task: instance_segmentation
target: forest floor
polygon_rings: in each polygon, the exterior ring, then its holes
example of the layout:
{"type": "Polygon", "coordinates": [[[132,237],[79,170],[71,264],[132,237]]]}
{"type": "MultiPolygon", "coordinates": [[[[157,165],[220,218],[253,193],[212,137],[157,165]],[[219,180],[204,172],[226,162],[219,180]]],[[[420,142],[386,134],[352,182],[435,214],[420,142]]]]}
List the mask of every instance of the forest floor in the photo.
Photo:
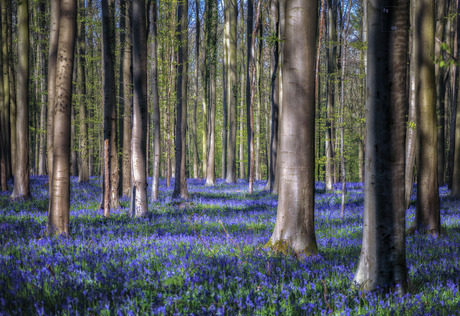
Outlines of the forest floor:
{"type": "MultiPolygon", "coordinates": [[[[324,184],[318,182],[316,190],[316,232],[320,255],[302,260],[268,251],[262,247],[269,239],[275,223],[277,202],[276,196],[263,191],[264,181],[256,182],[254,194],[249,196],[245,180],[231,186],[219,180],[215,187],[204,187],[204,180],[196,179],[187,180],[191,199],[182,203],[171,200],[172,188],[165,188],[165,183],[161,182],[160,203],[150,203],[148,216],[133,220],[127,215],[128,199],[121,199],[122,209],[112,212],[108,220],[99,208],[101,189],[98,177],[81,185],[72,177],[70,238],[44,236],[48,205],[47,177],[35,177],[31,179],[32,201],[11,201],[7,192],[0,196],[0,314],[59,314],[66,315],[159,314],[232,315],[239,314],[288,315],[333,313],[338,314],[454,314],[460,312],[460,202],[449,198],[447,188],[441,188],[441,220],[445,234],[437,238],[419,234],[407,237],[406,249],[411,289],[403,298],[396,293],[365,293],[352,289],[352,281],[358,262],[361,245],[364,195],[362,183],[347,183],[348,190],[345,217],[340,217],[340,184],[335,192],[325,193],[324,184]]],[[[407,228],[414,218],[414,201],[407,213],[407,228]]]]}

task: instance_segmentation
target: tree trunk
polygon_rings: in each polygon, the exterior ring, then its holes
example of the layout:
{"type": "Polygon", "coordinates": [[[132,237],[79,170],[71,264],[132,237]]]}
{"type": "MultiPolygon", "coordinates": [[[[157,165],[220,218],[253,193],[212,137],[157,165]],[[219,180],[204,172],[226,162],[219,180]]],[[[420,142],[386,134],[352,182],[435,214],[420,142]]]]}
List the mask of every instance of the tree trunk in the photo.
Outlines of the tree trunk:
{"type": "Polygon", "coordinates": [[[29,159],[28,155],[29,141],[29,130],[28,126],[29,118],[29,109],[28,105],[29,85],[29,23],[28,2],[24,0],[18,3],[18,55],[17,100],[17,123],[16,128],[17,140],[16,147],[17,153],[14,174],[14,187],[12,195],[12,199],[19,198],[30,198],[29,175],[29,159]]]}
{"type": "Polygon", "coordinates": [[[444,107],[445,109],[444,98],[446,87],[444,78],[446,73],[444,67],[440,67],[440,61],[441,63],[443,53],[441,49],[441,43],[439,42],[445,42],[445,29],[446,21],[445,17],[447,14],[447,8],[446,1],[438,1],[438,5],[436,10],[436,36],[440,41],[435,41],[435,56],[437,61],[435,64],[435,70],[437,86],[437,128],[437,132],[438,144],[437,148],[438,164],[438,184],[442,187],[445,183],[445,178],[444,174],[445,166],[445,118],[444,107]]]}
{"type": "MultiPolygon", "coordinates": [[[[200,94],[199,89],[199,66],[197,61],[195,68],[195,99],[193,111],[192,125],[193,145],[193,178],[199,178],[198,169],[198,163],[199,157],[198,153],[197,130],[197,110],[199,99],[200,94]]],[[[200,60],[200,9],[200,5],[199,0],[195,0],[195,25],[196,29],[195,34],[195,59],[196,61],[200,60]]]]}
{"type": "Polygon", "coordinates": [[[250,114],[251,94],[251,84],[252,80],[251,75],[251,61],[252,51],[251,47],[252,43],[253,19],[253,0],[247,0],[247,9],[248,9],[246,22],[247,21],[246,28],[247,26],[246,35],[246,39],[247,51],[246,56],[247,60],[246,69],[246,114],[247,120],[246,124],[247,130],[247,152],[248,160],[247,173],[248,179],[250,182],[250,166],[251,148],[250,150],[251,138],[250,114]]]}
{"type": "Polygon", "coordinates": [[[434,61],[434,43],[435,39],[434,26],[434,0],[418,0],[416,3],[416,26],[415,43],[416,47],[415,51],[416,57],[416,87],[417,145],[417,203],[415,217],[412,229],[428,230],[433,235],[440,235],[440,206],[437,174],[437,147],[436,112],[436,90],[434,61]]]}
{"type": "MultiPolygon", "coordinates": [[[[56,25],[59,25],[58,38],[58,49],[55,79],[56,83],[52,85],[56,88],[54,95],[55,105],[54,128],[53,157],[52,186],[50,202],[51,203],[48,221],[48,234],[65,235],[69,234],[70,187],[70,176],[69,172],[70,160],[70,137],[72,85],[72,75],[74,54],[77,7],[76,0],[70,0],[61,3],[59,14],[52,11],[52,16],[59,17],[56,25]]],[[[60,8],[56,6],[51,7],[55,9],[60,8]]]]}
{"type": "Polygon", "coordinates": [[[327,100],[326,121],[326,134],[325,138],[326,146],[326,190],[331,191],[333,190],[334,174],[334,146],[333,137],[334,133],[333,126],[334,116],[333,112],[335,100],[335,84],[337,68],[337,4],[332,0],[328,0],[328,36],[329,46],[327,50],[328,60],[327,100]]]}
{"type": "Polygon", "coordinates": [[[364,217],[362,247],[358,266],[354,279],[355,284],[364,291],[384,290],[398,286],[398,290],[404,294],[407,289],[407,272],[405,254],[405,218],[404,195],[404,150],[405,142],[406,84],[409,16],[409,0],[394,0],[390,2],[383,0],[369,0],[368,5],[368,30],[369,34],[368,55],[366,138],[366,159],[364,217]],[[388,26],[388,31],[381,32],[384,26],[388,26]],[[396,27],[396,31],[391,31],[392,26],[396,27]]]}
{"type": "Polygon", "coordinates": [[[146,23],[145,8],[145,0],[132,0],[132,14],[133,64],[133,76],[134,86],[132,139],[132,184],[130,212],[132,216],[140,217],[146,215],[148,210],[147,199],[146,162],[146,153],[147,147],[146,143],[147,121],[147,77],[146,73],[147,67],[147,53],[146,32],[145,27],[146,23]]]}
{"type": "Polygon", "coordinates": [[[177,7],[177,35],[179,43],[177,71],[177,90],[176,94],[177,110],[176,116],[175,159],[176,163],[175,176],[175,184],[172,196],[175,197],[181,197],[185,199],[189,199],[186,178],[186,140],[187,118],[187,94],[188,72],[187,59],[188,61],[188,0],[182,0],[177,7]]]}
{"type": "Polygon", "coordinates": [[[271,3],[271,17],[272,31],[276,39],[272,46],[271,65],[271,123],[270,146],[270,162],[268,175],[269,179],[269,184],[268,191],[273,192],[276,173],[278,134],[279,112],[279,38],[280,40],[279,31],[279,13],[280,9],[278,0],[273,0],[271,3]]]}
{"type": "Polygon", "coordinates": [[[6,164],[6,176],[9,177],[11,176],[11,170],[17,170],[11,167],[16,164],[12,160],[11,149],[12,151],[11,134],[10,117],[11,113],[10,108],[10,95],[9,72],[9,56],[10,52],[8,48],[8,43],[7,39],[9,35],[8,34],[8,30],[7,5],[10,6],[12,5],[5,2],[1,6],[1,11],[2,19],[1,17],[2,31],[2,52],[1,56],[2,60],[3,86],[3,93],[4,97],[3,100],[4,118],[2,123],[5,124],[4,129],[6,130],[2,130],[2,135],[4,131],[4,148],[6,152],[5,160],[6,164]]]}
{"type": "MultiPolygon", "coordinates": [[[[49,194],[49,225],[54,225],[54,219],[51,213],[53,203],[52,202],[53,196],[52,192],[54,187],[52,183],[53,179],[54,155],[54,120],[56,88],[57,80],[56,81],[58,48],[59,41],[60,19],[61,2],[58,0],[51,0],[50,29],[48,68],[48,127],[47,131],[48,137],[47,141],[48,163],[49,194]]],[[[69,223],[60,225],[62,233],[65,230],[63,225],[67,225],[69,223]]],[[[48,228],[52,230],[54,228],[50,227],[48,228]]]]}
{"type": "MultiPolygon", "coordinates": [[[[45,91],[46,87],[46,78],[47,74],[46,69],[45,43],[44,34],[41,34],[40,55],[39,53],[41,74],[40,79],[41,100],[40,125],[40,139],[39,158],[39,162],[38,175],[46,175],[46,135],[45,131],[46,127],[47,105],[47,100],[45,91]]],[[[40,12],[45,13],[46,10],[44,1],[39,5],[40,9],[40,12]]],[[[5,71],[4,80],[8,80],[8,68],[3,70],[5,71]]],[[[43,18],[40,22],[41,26],[45,24],[45,19],[43,18]]]]}
{"type": "Polygon", "coordinates": [[[237,106],[237,58],[237,17],[238,13],[237,2],[236,0],[227,0],[228,14],[229,31],[228,48],[228,63],[227,74],[228,78],[227,89],[228,111],[228,135],[227,154],[226,183],[237,183],[236,172],[236,144],[237,122],[236,114],[237,106]]]}
{"type": "Polygon", "coordinates": [[[286,20],[284,61],[285,63],[283,103],[283,112],[280,123],[279,177],[280,175],[278,206],[276,222],[272,235],[267,245],[286,254],[291,249],[297,256],[310,256],[318,253],[315,234],[314,211],[315,135],[315,73],[317,26],[317,0],[306,1],[296,0],[286,1],[286,20]]]}
{"type": "Polygon", "coordinates": [[[216,184],[215,165],[215,130],[216,108],[216,76],[217,54],[217,5],[214,1],[208,0],[206,7],[207,17],[207,40],[207,45],[209,65],[209,97],[208,101],[209,113],[209,128],[208,135],[209,139],[208,152],[208,157],[206,176],[206,186],[212,186],[216,184]]]}
{"type": "Polygon", "coordinates": [[[80,132],[80,147],[79,145],[80,153],[79,182],[84,183],[89,181],[88,149],[89,144],[88,141],[88,125],[86,115],[86,82],[85,65],[86,67],[85,58],[85,40],[86,36],[85,31],[86,25],[84,17],[85,17],[85,0],[79,0],[79,15],[80,21],[77,26],[78,30],[78,52],[77,75],[77,79],[78,85],[77,92],[79,100],[80,132]]]}
{"type": "Polygon", "coordinates": [[[153,114],[153,119],[154,139],[153,143],[154,147],[153,173],[151,201],[158,201],[159,189],[160,158],[161,157],[160,136],[160,110],[159,106],[158,83],[158,71],[157,48],[157,5],[156,1],[150,1],[150,8],[151,33],[152,39],[151,43],[152,65],[152,92],[153,114]]]}
{"type": "MultiPolygon", "coordinates": [[[[1,148],[0,163],[1,183],[2,191],[7,191],[8,189],[7,183],[8,177],[8,172],[7,168],[8,160],[8,150],[7,146],[8,142],[8,122],[7,111],[5,105],[5,95],[9,91],[4,91],[3,74],[0,77],[0,129],[1,137],[0,135],[1,148]]],[[[3,69],[3,50],[0,50],[0,69],[3,69]]],[[[5,3],[2,3],[2,17],[2,23],[4,19],[3,10],[5,3]]],[[[3,42],[3,32],[1,32],[2,40],[3,42]]],[[[3,29],[3,23],[2,25],[2,31],[3,29]]]]}

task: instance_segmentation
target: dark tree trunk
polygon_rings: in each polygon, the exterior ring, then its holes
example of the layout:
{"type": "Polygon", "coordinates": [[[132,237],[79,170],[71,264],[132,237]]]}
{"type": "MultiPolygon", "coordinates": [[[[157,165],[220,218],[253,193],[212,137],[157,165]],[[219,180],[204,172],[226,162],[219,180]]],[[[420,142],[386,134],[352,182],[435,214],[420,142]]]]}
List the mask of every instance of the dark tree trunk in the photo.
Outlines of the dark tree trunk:
{"type": "Polygon", "coordinates": [[[132,139],[131,137],[132,145],[132,183],[130,212],[131,216],[141,217],[147,214],[147,207],[146,152],[147,148],[146,139],[148,113],[147,108],[147,74],[146,76],[147,64],[146,22],[145,5],[145,0],[133,0],[132,13],[132,28],[133,50],[133,78],[134,85],[132,139]]]}
{"type": "Polygon", "coordinates": [[[17,136],[16,149],[16,158],[14,174],[14,186],[12,198],[30,198],[29,177],[29,158],[28,154],[29,144],[29,126],[28,128],[29,116],[28,98],[29,92],[29,20],[28,3],[26,0],[18,2],[18,58],[17,89],[17,119],[16,132],[17,136]]]}
{"type": "Polygon", "coordinates": [[[79,100],[80,131],[80,156],[79,179],[78,181],[84,183],[89,181],[88,147],[89,146],[88,139],[88,127],[86,115],[87,111],[86,106],[86,80],[85,65],[86,67],[85,58],[85,40],[86,36],[85,31],[86,26],[84,16],[85,18],[85,0],[79,0],[79,15],[80,19],[77,27],[78,29],[78,53],[77,76],[78,87],[77,92],[79,100]]]}
{"type": "Polygon", "coordinates": [[[405,254],[405,217],[404,194],[404,158],[405,134],[407,55],[409,19],[409,0],[394,0],[389,2],[384,0],[369,0],[368,5],[368,30],[369,34],[368,57],[366,137],[366,159],[364,217],[362,246],[360,258],[354,281],[362,290],[371,291],[379,289],[384,290],[399,285],[399,291],[403,293],[407,290],[407,272],[405,254]],[[382,32],[381,23],[383,19],[396,28],[394,32],[382,32]]]}
{"type": "MultiPolygon", "coordinates": [[[[54,16],[59,17],[57,25],[59,25],[58,38],[58,49],[55,80],[56,80],[55,87],[54,127],[53,158],[52,186],[50,202],[51,203],[48,222],[48,231],[51,234],[62,235],[69,235],[70,186],[70,176],[69,172],[70,160],[70,133],[72,97],[72,76],[74,53],[76,27],[77,5],[76,0],[70,0],[61,2],[59,14],[54,16]]],[[[52,8],[56,9],[59,7],[53,6],[52,8]]],[[[52,9],[52,16],[55,13],[52,9]]]]}
{"type": "MultiPolygon", "coordinates": [[[[199,66],[197,61],[195,68],[195,99],[193,111],[192,126],[193,165],[193,178],[199,178],[198,169],[198,162],[199,158],[198,153],[197,130],[197,110],[200,93],[199,90],[199,66]]],[[[195,0],[195,28],[196,26],[195,35],[195,60],[199,61],[200,57],[200,5],[199,0],[195,0]]]]}
{"type": "Polygon", "coordinates": [[[15,161],[13,162],[11,153],[12,149],[11,136],[12,133],[10,123],[10,117],[11,113],[10,106],[10,95],[9,72],[9,57],[10,52],[8,48],[8,31],[9,25],[7,16],[8,12],[7,7],[12,5],[5,2],[1,4],[1,30],[2,44],[1,46],[2,52],[1,56],[2,60],[2,66],[1,70],[3,75],[3,96],[4,94],[3,102],[2,125],[4,124],[2,132],[4,144],[5,156],[6,177],[10,177],[12,173],[12,167],[15,166],[15,161]]]}
{"type": "Polygon", "coordinates": [[[285,71],[283,77],[283,112],[280,123],[279,174],[280,178],[277,217],[273,233],[267,245],[277,251],[288,252],[290,248],[297,256],[307,256],[314,255],[318,252],[315,234],[314,215],[314,205],[315,141],[315,73],[317,26],[317,0],[291,0],[286,2],[286,13],[285,48],[284,57],[285,71]]]}
{"type": "Polygon", "coordinates": [[[175,184],[172,196],[188,199],[188,194],[186,178],[186,140],[187,118],[187,102],[188,62],[187,64],[188,56],[188,0],[183,0],[178,3],[177,12],[177,34],[179,43],[177,73],[177,93],[176,91],[177,103],[177,116],[175,142],[175,159],[176,163],[175,176],[175,184]]]}
{"type": "Polygon", "coordinates": [[[436,112],[436,94],[435,71],[433,60],[435,36],[434,31],[434,0],[416,0],[415,19],[416,23],[415,44],[416,68],[415,72],[416,84],[417,150],[417,201],[415,217],[412,228],[429,231],[433,235],[440,235],[440,206],[437,174],[437,147],[436,112]]]}
{"type": "Polygon", "coordinates": [[[152,190],[151,201],[158,201],[159,187],[160,159],[161,158],[160,135],[160,110],[159,106],[158,83],[158,71],[157,48],[157,5],[156,1],[150,1],[150,31],[152,39],[151,43],[152,65],[152,90],[153,116],[153,121],[154,137],[153,144],[154,148],[153,171],[152,190]]]}

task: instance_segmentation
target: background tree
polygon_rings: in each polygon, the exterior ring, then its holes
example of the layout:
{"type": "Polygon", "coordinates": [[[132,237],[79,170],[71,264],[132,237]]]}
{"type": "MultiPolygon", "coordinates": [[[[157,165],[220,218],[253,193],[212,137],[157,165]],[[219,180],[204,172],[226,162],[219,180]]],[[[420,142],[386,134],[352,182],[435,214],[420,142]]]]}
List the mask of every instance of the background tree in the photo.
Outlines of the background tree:
{"type": "Polygon", "coordinates": [[[381,0],[369,0],[368,5],[368,25],[369,39],[368,48],[366,140],[365,198],[362,249],[354,281],[358,286],[368,291],[387,288],[399,285],[399,290],[404,293],[407,289],[407,272],[405,254],[405,216],[404,193],[404,166],[406,85],[409,14],[409,0],[394,0],[390,2],[381,0]],[[382,33],[382,27],[387,28],[382,33]]]}
{"type": "Polygon", "coordinates": [[[178,3],[177,12],[177,35],[179,43],[177,73],[177,92],[176,94],[177,98],[175,148],[176,167],[175,184],[173,193],[173,197],[178,197],[179,195],[183,198],[188,198],[187,184],[186,179],[186,140],[187,118],[187,104],[188,64],[188,0],[182,0],[178,3]]]}
{"type": "Polygon", "coordinates": [[[435,40],[434,23],[435,5],[434,0],[423,0],[415,2],[416,25],[415,41],[416,67],[415,71],[416,85],[417,146],[418,150],[417,159],[417,203],[413,229],[417,229],[428,230],[431,234],[440,235],[440,208],[437,172],[438,165],[437,160],[436,91],[434,60],[434,44],[435,40]]]}
{"type": "Polygon", "coordinates": [[[18,2],[18,63],[17,86],[17,119],[16,132],[17,136],[16,149],[16,158],[14,174],[14,186],[12,198],[30,198],[29,177],[29,159],[28,155],[29,145],[29,130],[28,126],[29,118],[29,108],[28,104],[29,86],[29,23],[28,0],[23,0],[18,2]]]}
{"type": "MultiPolygon", "coordinates": [[[[55,16],[59,16],[59,40],[56,69],[55,97],[54,118],[53,166],[50,208],[48,222],[48,230],[50,234],[63,235],[69,235],[70,186],[70,176],[69,172],[70,160],[70,122],[72,90],[72,76],[74,53],[76,27],[77,5],[76,0],[69,0],[61,3],[59,15],[54,12],[55,16]]],[[[52,6],[52,9],[57,9],[57,6],[52,6]]]]}
{"type": "Polygon", "coordinates": [[[283,95],[283,113],[281,118],[280,135],[279,169],[280,182],[277,215],[275,226],[268,244],[276,250],[291,249],[296,255],[315,255],[318,251],[316,242],[314,220],[314,203],[315,139],[314,135],[315,101],[315,71],[317,28],[317,0],[304,1],[300,0],[291,0],[286,3],[286,28],[284,48],[284,59],[285,71],[283,79],[284,90],[283,95]]]}

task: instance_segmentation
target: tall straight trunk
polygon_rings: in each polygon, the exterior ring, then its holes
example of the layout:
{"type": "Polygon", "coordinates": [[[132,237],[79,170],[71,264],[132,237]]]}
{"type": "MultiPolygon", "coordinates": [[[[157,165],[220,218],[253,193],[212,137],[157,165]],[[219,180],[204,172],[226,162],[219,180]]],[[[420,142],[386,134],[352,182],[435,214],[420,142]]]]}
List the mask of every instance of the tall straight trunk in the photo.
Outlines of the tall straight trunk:
{"type": "Polygon", "coordinates": [[[176,164],[175,175],[175,184],[172,196],[175,197],[181,197],[185,199],[189,198],[186,179],[186,140],[187,118],[187,94],[188,72],[188,0],[182,0],[177,7],[177,33],[179,44],[178,54],[177,75],[176,110],[177,108],[176,118],[175,157],[176,164]]]}
{"type": "MultiPolygon", "coordinates": [[[[56,77],[56,72],[59,41],[60,19],[61,2],[58,0],[51,0],[50,29],[48,68],[48,126],[47,131],[48,137],[47,141],[48,163],[49,194],[49,208],[50,210],[48,224],[54,225],[58,223],[53,223],[54,219],[51,213],[53,202],[52,203],[53,196],[52,191],[54,187],[52,183],[53,179],[54,157],[54,131],[55,123],[54,125],[56,86],[57,82],[56,77]]],[[[62,231],[64,230],[63,225],[69,225],[64,223],[58,224],[62,231]]]]}
{"type": "Polygon", "coordinates": [[[315,72],[317,29],[317,0],[291,0],[286,2],[285,62],[283,105],[280,130],[279,175],[280,176],[278,205],[276,223],[271,237],[267,245],[277,251],[288,253],[292,250],[296,255],[301,257],[314,255],[318,252],[315,234],[314,216],[315,132],[315,72]]]}
{"type": "Polygon", "coordinates": [[[146,73],[147,65],[147,42],[145,26],[146,25],[145,4],[145,0],[132,0],[132,28],[133,50],[133,78],[134,85],[132,139],[132,180],[131,201],[130,210],[131,216],[141,217],[147,214],[147,202],[146,155],[147,146],[146,142],[147,122],[147,77],[146,73]]]}
{"type": "MultiPolygon", "coordinates": [[[[247,11],[246,28],[247,26],[246,35],[246,43],[247,47],[246,56],[247,60],[246,67],[246,114],[247,120],[246,125],[247,129],[247,151],[248,161],[247,172],[247,176],[250,177],[250,165],[251,150],[250,146],[251,142],[251,124],[250,120],[251,88],[251,84],[252,80],[251,73],[251,65],[252,47],[251,49],[252,41],[252,34],[254,21],[253,12],[253,0],[247,0],[247,11]]],[[[248,178],[249,182],[251,180],[248,178]]]]}
{"type": "Polygon", "coordinates": [[[255,148],[255,176],[256,180],[262,180],[261,171],[261,125],[262,89],[263,61],[263,42],[262,40],[263,36],[262,15],[261,11],[257,22],[258,24],[259,39],[258,44],[258,60],[255,66],[256,66],[257,96],[258,96],[257,101],[256,121],[255,136],[256,134],[255,141],[256,141],[255,148]]]}
{"type": "Polygon", "coordinates": [[[227,1],[224,1],[224,27],[223,48],[222,71],[222,78],[223,100],[222,104],[223,110],[222,127],[221,144],[222,148],[221,153],[221,178],[226,179],[227,165],[228,127],[228,112],[229,108],[228,99],[228,58],[229,40],[228,5],[227,1]]]}
{"type": "Polygon", "coordinates": [[[418,229],[425,230],[434,235],[440,235],[440,206],[437,174],[437,142],[436,119],[436,90],[434,61],[434,44],[435,40],[434,25],[434,0],[418,0],[415,7],[416,21],[416,27],[415,42],[416,48],[415,52],[416,56],[416,84],[417,148],[417,201],[415,217],[412,229],[418,229]]]}
{"type": "Polygon", "coordinates": [[[118,190],[119,180],[119,175],[117,149],[117,120],[115,90],[115,74],[114,70],[115,64],[115,4],[114,0],[102,0],[102,18],[103,34],[102,39],[103,43],[102,47],[103,51],[103,91],[104,95],[103,99],[104,115],[104,187],[103,195],[104,197],[104,216],[109,218],[109,212],[111,208],[115,209],[119,208],[118,190]]]}
{"type": "Polygon", "coordinates": [[[408,279],[405,250],[404,166],[406,95],[407,58],[409,17],[409,0],[369,0],[368,5],[368,29],[369,33],[368,56],[366,135],[366,160],[364,217],[362,247],[358,266],[353,282],[361,289],[368,291],[396,289],[404,295],[407,289],[408,279]],[[382,21],[388,22],[389,27],[396,26],[395,31],[382,31],[382,21]]]}
{"type": "Polygon", "coordinates": [[[1,69],[3,77],[3,102],[4,100],[3,107],[4,111],[3,113],[4,117],[3,122],[5,130],[1,133],[5,132],[4,139],[4,149],[6,150],[6,154],[5,158],[7,171],[7,176],[10,176],[11,174],[12,166],[13,165],[11,151],[12,144],[11,143],[11,128],[9,123],[10,111],[10,98],[9,69],[9,57],[10,52],[8,48],[8,30],[7,5],[11,6],[11,4],[3,3],[1,5],[1,18],[2,48],[2,69],[1,69]]]}
{"type": "Polygon", "coordinates": [[[86,26],[85,19],[85,0],[79,0],[79,22],[77,26],[78,30],[78,50],[77,77],[77,90],[78,98],[80,123],[79,140],[80,159],[79,172],[79,180],[77,181],[84,183],[89,181],[88,147],[88,127],[87,118],[86,95],[86,77],[85,68],[86,64],[85,59],[85,46],[86,34],[85,30],[86,26]]]}
{"type": "MultiPolygon", "coordinates": [[[[47,225],[49,234],[64,235],[69,235],[70,188],[70,176],[69,172],[70,160],[70,137],[72,85],[72,76],[74,53],[76,27],[77,5],[76,0],[70,0],[61,2],[59,14],[55,14],[52,8],[52,15],[58,17],[57,25],[59,25],[58,38],[58,49],[55,80],[57,81],[53,85],[56,89],[54,95],[55,106],[54,127],[53,157],[52,180],[49,182],[52,184],[49,216],[47,225]]],[[[59,7],[51,6],[55,9],[59,7]]]]}
{"type": "MultiPolygon", "coordinates": [[[[459,94],[458,83],[458,66],[454,62],[452,69],[452,102],[451,119],[449,139],[448,165],[447,169],[448,175],[448,185],[449,189],[452,189],[453,181],[454,162],[455,154],[455,134],[456,126],[458,94],[459,94]]],[[[456,25],[454,33],[454,41],[453,45],[454,49],[454,59],[457,60],[458,59],[460,44],[460,1],[458,0],[456,2],[456,25]]]]}
{"type": "MultiPolygon", "coordinates": [[[[11,166],[12,170],[16,170],[16,111],[17,108],[16,103],[16,86],[15,69],[13,59],[13,54],[9,54],[8,57],[9,88],[10,102],[10,115],[9,119],[10,129],[10,140],[9,138],[10,145],[11,155],[10,153],[11,161],[10,167],[11,166]]],[[[13,51],[12,29],[12,6],[10,1],[6,1],[7,13],[7,35],[8,51],[11,52],[13,51]]]]}
{"type": "MultiPolygon", "coordinates": [[[[7,134],[8,128],[8,119],[10,119],[6,116],[5,101],[5,94],[3,82],[3,75],[0,75],[0,134],[1,132],[0,140],[1,144],[0,165],[1,181],[2,191],[7,191],[8,189],[7,185],[8,175],[7,167],[8,161],[8,150],[7,146],[8,140],[7,134]]],[[[0,69],[3,69],[3,50],[0,50],[0,69]]],[[[2,11],[6,3],[1,3],[2,11]]],[[[3,12],[1,17],[3,22],[4,17],[3,12]]],[[[1,35],[3,36],[2,31],[1,35]]]]}
{"type": "MultiPolygon", "coordinates": [[[[38,175],[46,175],[46,133],[44,132],[46,128],[47,104],[47,100],[45,91],[46,87],[46,75],[47,77],[46,68],[46,62],[44,38],[42,33],[42,40],[40,46],[40,52],[39,56],[40,60],[40,67],[41,71],[40,80],[41,100],[40,102],[41,106],[40,119],[40,141],[39,156],[39,160],[38,175]]],[[[45,7],[44,3],[41,3],[40,6],[41,7],[40,11],[45,13],[45,7]]],[[[6,69],[6,76],[5,76],[8,81],[8,69],[6,69]]],[[[44,23],[44,21],[41,22],[44,23]]]]}
{"type": "Polygon", "coordinates": [[[123,196],[127,196],[130,194],[132,173],[131,168],[131,136],[132,114],[132,54],[131,31],[131,23],[132,1],[121,0],[121,3],[125,5],[121,21],[124,23],[123,31],[123,59],[122,63],[123,81],[123,142],[122,165],[122,192],[123,196]]]}
{"type": "Polygon", "coordinates": [[[29,91],[29,20],[28,3],[26,0],[18,2],[18,59],[17,92],[17,123],[16,127],[17,139],[16,148],[17,152],[16,161],[16,168],[14,172],[14,186],[12,198],[30,198],[29,175],[29,158],[28,154],[29,144],[29,127],[28,129],[29,115],[28,99],[29,91]]]}
{"type": "Polygon", "coordinates": [[[333,138],[334,132],[333,128],[334,116],[335,92],[335,84],[337,68],[337,5],[334,0],[328,0],[328,38],[329,46],[327,50],[328,62],[327,92],[326,119],[326,133],[325,137],[326,147],[326,190],[333,190],[334,174],[334,143],[333,138]]]}
{"type": "Polygon", "coordinates": [[[228,141],[227,146],[227,161],[226,176],[225,178],[227,183],[236,183],[237,180],[236,175],[236,144],[237,122],[236,112],[237,108],[237,87],[238,89],[237,80],[237,17],[238,13],[237,2],[236,0],[227,0],[226,5],[226,10],[228,7],[228,52],[227,50],[228,58],[228,63],[227,74],[228,78],[227,87],[228,113],[228,132],[227,137],[228,141]]]}
{"type": "MultiPolygon", "coordinates": [[[[71,111],[71,175],[73,176],[77,176],[78,174],[78,160],[76,148],[76,124],[75,109],[73,105],[72,104],[71,111]]],[[[75,80],[72,81],[76,83],[76,71],[73,71],[73,76],[75,80]]]]}
{"type": "Polygon", "coordinates": [[[206,176],[206,185],[209,186],[215,185],[216,181],[215,168],[215,130],[216,108],[216,82],[217,48],[217,4],[210,0],[208,0],[206,8],[207,10],[207,32],[207,45],[209,64],[209,78],[208,76],[209,83],[208,102],[209,112],[208,149],[207,147],[208,157],[206,176]]]}
{"type": "Polygon", "coordinates": [[[195,55],[195,60],[196,60],[194,76],[195,76],[195,100],[193,109],[192,124],[192,131],[193,145],[192,143],[193,151],[193,178],[199,178],[198,169],[198,159],[199,161],[198,153],[197,130],[197,110],[199,99],[200,94],[199,89],[199,68],[198,61],[200,58],[200,5],[199,0],[195,0],[195,55]]]}
{"type": "MultiPolygon", "coordinates": [[[[270,146],[269,173],[268,171],[269,185],[268,190],[273,192],[276,173],[278,134],[279,112],[279,41],[277,40],[272,45],[271,60],[271,123],[270,146]]],[[[276,39],[279,39],[279,13],[280,9],[278,0],[273,0],[271,3],[271,23],[272,31],[276,39]]]]}
{"type": "Polygon", "coordinates": [[[160,159],[161,156],[160,119],[159,96],[158,91],[158,71],[157,48],[157,5],[156,1],[151,1],[149,10],[150,14],[150,31],[152,38],[151,44],[152,64],[152,88],[153,118],[153,125],[154,135],[153,144],[154,148],[153,171],[152,189],[151,200],[158,201],[159,187],[160,159]]]}
{"type": "Polygon", "coordinates": [[[444,67],[440,67],[440,62],[442,58],[441,42],[445,42],[445,32],[447,8],[446,1],[438,1],[436,12],[436,36],[440,41],[435,41],[435,56],[437,61],[435,65],[435,71],[437,86],[437,127],[438,147],[437,145],[438,167],[438,184],[442,187],[445,183],[445,178],[444,174],[445,166],[445,128],[444,98],[446,87],[444,78],[446,73],[444,67]]]}

